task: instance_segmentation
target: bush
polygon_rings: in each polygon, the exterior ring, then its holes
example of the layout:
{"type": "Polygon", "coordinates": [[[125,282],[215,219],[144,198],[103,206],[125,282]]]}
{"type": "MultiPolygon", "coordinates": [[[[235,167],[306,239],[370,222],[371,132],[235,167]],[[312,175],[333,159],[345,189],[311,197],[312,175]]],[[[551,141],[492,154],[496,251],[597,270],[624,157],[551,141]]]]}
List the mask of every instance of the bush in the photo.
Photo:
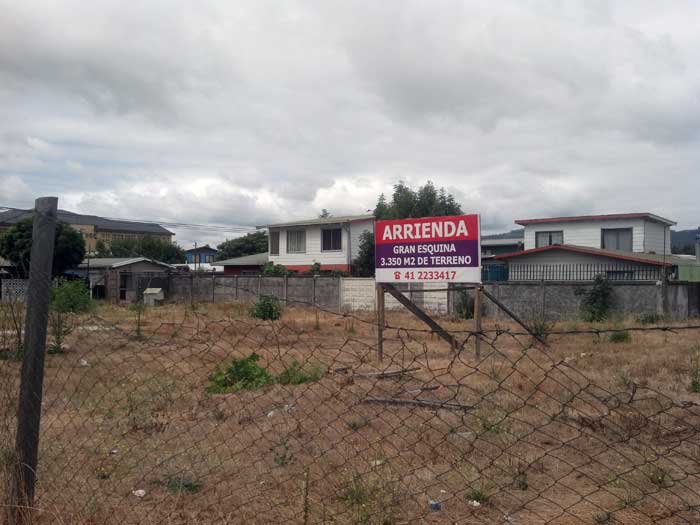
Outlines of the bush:
{"type": "Polygon", "coordinates": [[[266,369],[257,364],[260,357],[257,353],[253,353],[247,357],[240,359],[235,359],[226,370],[217,370],[210,377],[210,384],[207,390],[211,393],[224,393],[233,392],[241,390],[256,390],[264,387],[274,382],[274,378],[270,375],[266,369]]]}
{"type": "Polygon", "coordinates": [[[270,296],[260,296],[251,309],[250,312],[251,317],[266,320],[276,320],[281,319],[282,307],[277,298],[270,296]]]}
{"type": "Polygon", "coordinates": [[[50,306],[52,310],[63,313],[84,313],[90,311],[93,307],[93,303],[88,289],[83,281],[61,281],[57,286],[51,289],[50,306]]]}
{"type": "Polygon", "coordinates": [[[268,261],[263,266],[260,273],[264,276],[285,276],[290,274],[291,272],[287,270],[285,266],[281,265],[268,261]]]}
{"type": "Polygon", "coordinates": [[[617,331],[619,332],[614,332],[610,334],[609,338],[610,342],[615,343],[625,343],[631,341],[631,335],[629,331],[617,331]]]}
{"type": "Polygon", "coordinates": [[[475,302],[473,297],[464,290],[461,290],[457,295],[455,302],[455,311],[457,315],[460,319],[474,319],[474,306],[475,302]]]}
{"type": "Polygon", "coordinates": [[[57,286],[51,289],[49,318],[50,322],[50,331],[54,342],[48,348],[48,354],[59,354],[64,352],[64,340],[73,330],[69,314],[74,313],[82,313],[90,311],[93,307],[93,303],[88,291],[83,281],[60,281],[57,286]]]}
{"type": "Polygon", "coordinates": [[[607,319],[612,307],[613,293],[612,285],[603,276],[599,275],[595,279],[593,285],[590,290],[577,290],[576,294],[583,296],[581,307],[584,321],[589,322],[601,322],[607,319]]]}
{"type": "Polygon", "coordinates": [[[309,382],[319,381],[323,374],[323,370],[318,364],[311,364],[304,367],[297,361],[293,360],[291,364],[277,377],[277,383],[284,385],[297,385],[309,382]]]}

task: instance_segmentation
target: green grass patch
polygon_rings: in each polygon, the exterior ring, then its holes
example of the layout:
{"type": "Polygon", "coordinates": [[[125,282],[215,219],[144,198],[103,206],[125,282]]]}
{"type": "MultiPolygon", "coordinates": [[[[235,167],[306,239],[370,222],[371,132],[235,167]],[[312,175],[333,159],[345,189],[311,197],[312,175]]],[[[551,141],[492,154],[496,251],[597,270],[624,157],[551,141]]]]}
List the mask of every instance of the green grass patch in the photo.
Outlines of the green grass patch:
{"type": "Polygon", "coordinates": [[[631,335],[629,331],[617,331],[619,332],[614,332],[609,335],[609,341],[612,343],[626,343],[631,341],[631,335]]]}
{"type": "Polygon", "coordinates": [[[273,383],[275,378],[263,367],[257,364],[260,357],[257,353],[253,353],[246,357],[241,359],[234,359],[227,369],[223,370],[216,370],[210,377],[210,384],[207,388],[208,393],[225,393],[234,392],[242,390],[257,390],[273,383]]]}
{"type": "Polygon", "coordinates": [[[296,385],[318,381],[323,375],[323,369],[318,365],[313,363],[302,366],[298,361],[293,360],[291,364],[283,370],[283,372],[277,376],[277,383],[284,385],[296,385]]]}

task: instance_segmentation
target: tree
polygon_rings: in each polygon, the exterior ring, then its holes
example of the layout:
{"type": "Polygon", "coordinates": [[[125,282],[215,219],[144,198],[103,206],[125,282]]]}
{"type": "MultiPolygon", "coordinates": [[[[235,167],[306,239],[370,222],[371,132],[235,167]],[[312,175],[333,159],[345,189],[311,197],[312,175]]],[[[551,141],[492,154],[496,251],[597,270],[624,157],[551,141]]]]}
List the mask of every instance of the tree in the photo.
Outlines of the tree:
{"type": "Polygon", "coordinates": [[[255,254],[268,252],[268,236],[266,232],[262,231],[257,231],[234,239],[228,240],[218,245],[219,254],[217,259],[221,260],[255,254]]]}
{"type": "MultiPolygon", "coordinates": [[[[378,220],[398,219],[458,215],[463,213],[461,206],[456,201],[454,197],[443,188],[436,189],[433,183],[429,180],[415,191],[400,180],[394,187],[391,202],[388,202],[384,194],[380,195],[374,211],[374,217],[378,220]]],[[[362,276],[373,276],[375,268],[374,243],[374,235],[370,232],[366,232],[361,235],[358,256],[354,262],[355,271],[362,276]]]]}
{"type": "Polygon", "coordinates": [[[99,251],[101,257],[144,257],[170,264],[181,263],[185,262],[185,253],[183,249],[176,244],[150,236],[137,239],[132,239],[116,240],[112,241],[109,249],[103,252],[99,251]]]}
{"type": "Polygon", "coordinates": [[[457,203],[454,197],[443,188],[437,189],[431,181],[420,187],[415,191],[400,180],[394,187],[391,202],[387,202],[385,195],[381,194],[375,207],[374,214],[377,220],[415,218],[435,216],[458,215],[463,213],[461,206],[457,203]]]}
{"type": "MultiPolygon", "coordinates": [[[[68,270],[75,268],[83,261],[85,254],[85,243],[80,233],[64,223],[58,222],[56,226],[54,252],[52,271],[54,277],[62,275],[68,270]]],[[[0,237],[0,256],[10,260],[19,270],[22,274],[27,275],[29,271],[32,240],[33,219],[26,219],[16,223],[0,237]]]]}
{"type": "Polygon", "coordinates": [[[331,216],[330,212],[328,210],[324,208],[319,215],[319,218],[327,218],[331,216]]]}
{"type": "Polygon", "coordinates": [[[370,231],[364,231],[360,237],[358,256],[354,262],[354,268],[359,276],[370,277],[374,275],[375,267],[375,255],[374,234],[370,231]]]}

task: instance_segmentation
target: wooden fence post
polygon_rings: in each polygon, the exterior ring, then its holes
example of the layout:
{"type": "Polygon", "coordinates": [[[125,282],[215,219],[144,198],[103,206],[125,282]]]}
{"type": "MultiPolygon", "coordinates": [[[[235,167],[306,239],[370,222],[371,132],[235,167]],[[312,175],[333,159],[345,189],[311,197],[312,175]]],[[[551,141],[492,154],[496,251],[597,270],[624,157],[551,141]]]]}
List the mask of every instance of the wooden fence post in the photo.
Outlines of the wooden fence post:
{"type": "Polygon", "coordinates": [[[10,504],[8,510],[9,523],[17,524],[30,522],[30,510],[33,505],[38,457],[39,434],[43,388],[44,363],[49,309],[49,297],[51,283],[56,224],[57,204],[58,200],[55,196],[36,199],[33,226],[29,280],[26,298],[27,304],[24,350],[19,397],[17,430],[15,447],[16,459],[11,479],[10,496],[10,504]]]}
{"type": "Polygon", "coordinates": [[[482,320],[482,310],[481,287],[476,287],[474,291],[474,309],[475,331],[477,332],[475,338],[475,354],[477,359],[481,359],[481,342],[482,320]]]}
{"type": "Polygon", "coordinates": [[[381,283],[376,283],[376,302],[377,324],[378,339],[377,352],[377,356],[380,363],[383,359],[383,331],[385,323],[385,303],[384,288],[381,283]]]}

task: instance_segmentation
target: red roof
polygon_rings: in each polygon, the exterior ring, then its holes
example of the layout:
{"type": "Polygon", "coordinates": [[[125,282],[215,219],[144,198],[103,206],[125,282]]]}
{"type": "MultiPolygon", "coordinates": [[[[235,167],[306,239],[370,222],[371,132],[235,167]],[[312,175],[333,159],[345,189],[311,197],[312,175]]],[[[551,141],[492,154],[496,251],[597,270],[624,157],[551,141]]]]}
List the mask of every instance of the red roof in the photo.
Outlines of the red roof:
{"type": "Polygon", "coordinates": [[[658,266],[671,266],[672,262],[657,259],[660,255],[651,254],[633,253],[629,254],[608,250],[572,245],[551,245],[543,247],[537,248],[495,256],[495,259],[500,260],[509,259],[521,256],[526,255],[555,250],[560,250],[591,255],[602,256],[625,261],[658,266]]]}
{"type": "Polygon", "coordinates": [[[643,213],[630,213],[614,214],[592,215],[573,216],[548,218],[530,219],[526,219],[516,220],[515,223],[521,225],[542,224],[560,222],[571,222],[593,220],[628,219],[646,219],[655,221],[674,226],[676,222],[670,220],[650,213],[645,212],[643,213]]]}

